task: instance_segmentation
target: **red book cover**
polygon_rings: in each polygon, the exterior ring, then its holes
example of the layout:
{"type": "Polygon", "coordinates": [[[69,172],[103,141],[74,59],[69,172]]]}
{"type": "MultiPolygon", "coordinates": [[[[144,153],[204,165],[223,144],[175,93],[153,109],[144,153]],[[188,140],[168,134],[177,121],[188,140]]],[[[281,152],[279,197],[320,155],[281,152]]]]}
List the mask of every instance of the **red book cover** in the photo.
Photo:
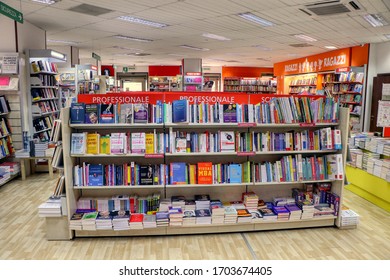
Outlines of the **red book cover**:
{"type": "Polygon", "coordinates": [[[212,184],[213,182],[212,166],[212,162],[198,162],[197,166],[198,166],[197,174],[198,184],[212,184]]]}
{"type": "Polygon", "coordinates": [[[130,223],[142,223],[143,221],[144,215],[141,213],[132,213],[130,217],[130,223]]]}

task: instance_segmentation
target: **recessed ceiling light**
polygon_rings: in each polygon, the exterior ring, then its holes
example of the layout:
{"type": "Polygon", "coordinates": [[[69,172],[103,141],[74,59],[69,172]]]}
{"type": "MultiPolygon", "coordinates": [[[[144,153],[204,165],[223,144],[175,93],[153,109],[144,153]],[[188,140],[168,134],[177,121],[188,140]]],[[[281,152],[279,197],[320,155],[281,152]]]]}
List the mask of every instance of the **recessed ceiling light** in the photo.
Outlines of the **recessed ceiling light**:
{"type": "Polygon", "coordinates": [[[51,5],[61,1],[62,0],[32,0],[33,2],[37,2],[43,4],[51,5]]]}
{"type": "Polygon", "coordinates": [[[69,41],[63,40],[47,39],[47,42],[51,43],[55,43],[68,44],[79,44],[79,42],[69,41]]]}
{"type": "Polygon", "coordinates": [[[253,14],[248,12],[249,13],[244,13],[238,14],[238,16],[252,22],[259,24],[263,26],[268,27],[275,25],[275,24],[269,21],[259,17],[253,14]]]}
{"type": "Polygon", "coordinates": [[[154,40],[141,38],[127,36],[119,35],[114,35],[116,36],[112,36],[115,38],[129,40],[140,42],[151,42],[154,40]]]}
{"type": "Polygon", "coordinates": [[[316,39],[315,39],[309,36],[302,34],[297,34],[293,36],[295,37],[302,40],[310,42],[314,42],[318,40],[316,39]]]}
{"type": "Polygon", "coordinates": [[[189,49],[193,50],[202,51],[208,51],[211,50],[206,48],[202,48],[186,45],[180,45],[180,47],[189,49]]]}
{"type": "Polygon", "coordinates": [[[205,37],[217,40],[224,41],[228,41],[232,39],[228,38],[227,38],[223,36],[213,34],[209,33],[203,33],[202,36],[205,37]]]}
{"type": "Polygon", "coordinates": [[[129,50],[135,52],[141,52],[144,50],[135,48],[129,48],[121,46],[112,46],[112,48],[117,49],[125,50],[129,50]]]}
{"type": "Polygon", "coordinates": [[[117,19],[129,22],[145,25],[154,27],[161,28],[168,26],[167,24],[155,22],[143,19],[130,16],[121,16],[117,18],[117,19]]]}
{"type": "Polygon", "coordinates": [[[332,50],[337,49],[337,47],[333,46],[323,46],[327,49],[331,49],[332,50]]]}
{"type": "Polygon", "coordinates": [[[377,14],[367,14],[362,17],[374,27],[379,27],[383,26],[388,25],[388,23],[384,18],[377,14]]]}

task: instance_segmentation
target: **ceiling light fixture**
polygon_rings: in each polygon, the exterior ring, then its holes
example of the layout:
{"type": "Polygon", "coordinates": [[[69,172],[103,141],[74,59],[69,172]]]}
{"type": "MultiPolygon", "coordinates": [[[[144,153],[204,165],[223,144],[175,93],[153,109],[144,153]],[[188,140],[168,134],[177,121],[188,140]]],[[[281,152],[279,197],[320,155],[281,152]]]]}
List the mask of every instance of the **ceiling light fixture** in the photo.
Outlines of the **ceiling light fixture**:
{"type": "Polygon", "coordinates": [[[143,19],[130,16],[121,16],[117,18],[117,19],[125,21],[134,23],[139,24],[155,27],[160,28],[167,27],[168,25],[166,24],[155,22],[143,19]]]}
{"type": "Polygon", "coordinates": [[[127,40],[137,41],[138,42],[151,42],[154,40],[141,38],[127,36],[119,35],[114,35],[116,36],[112,36],[115,38],[127,40]]]}
{"type": "Polygon", "coordinates": [[[202,51],[208,51],[211,50],[206,48],[202,48],[186,45],[180,45],[180,47],[189,49],[193,50],[202,51]]]}
{"type": "Polygon", "coordinates": [[[79,44],[79,42],[72,41],[58,40],[53,39],[49,39],[46,41],[50,43],[54,43],[69,44],[79,44]]]}
{"type": "Polygon", "coordinates": [[[302,40],[310,42],[314,42],[318,40],[316,39],[315,39],[309,36],[302,34],[296,34],[298,35],[294,35],[294,37],[302,40]]]}
{"type": "Polygon", "coordinates": [[[366,14],[368,15],[364,15],[363,18],[374,27],[379,27],[383,26],[388,25],[388,23],[384,18],[377,14],[366,14]]]}
{"type": "Polygon", "coordinates": [[[232,39],[228,38],[227,38],[223,36],[213,34],[209,33],[203,33],[202,36],[205,37],[212,39],[223,41],[229,41],[232,39]]]}
{"type": "Polygon", "coordinates": [[[248,12],[249,13],[244,13],[238,14],[238,16],[249,21],[259,24],[266,27],[274,26],[275,24],[269,21],[259,17],[253,14],[248,12]]]}
{"type": "Polygon", "coordinates": [[[62,0],[33,0],[31,1],[43,4],[51,5],[61,1],[62,0]]]}
{"type": "Polygon", "coordinates": [[[119,46],[112,46],[112,48],[117,49],[125,50],[129,50],[135,52],[141,52],[144,50],[135,48],[130,48],[119,46]]]}
{"type": "Polygon", "coordinates": [[[338,48],[334,46],[323,46],[327,49],[334,50],[338,48]]]}

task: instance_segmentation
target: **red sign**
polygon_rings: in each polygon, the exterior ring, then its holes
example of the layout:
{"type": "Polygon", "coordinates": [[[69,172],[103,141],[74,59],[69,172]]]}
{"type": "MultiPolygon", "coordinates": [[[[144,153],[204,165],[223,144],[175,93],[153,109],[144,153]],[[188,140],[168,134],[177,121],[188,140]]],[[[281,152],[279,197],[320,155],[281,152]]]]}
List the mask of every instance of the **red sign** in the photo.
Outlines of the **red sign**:
{"type": "Polygon", "coordinates": [[[114,103],[112,104],[121,103],[141,103],[156,104],[158,100],[164,101],[164,95],[160,93],[146,92],[122,92],[118,93],[96,94],[78,94],[78,102],[88,104],[107,104],[114,103]]]}
{"type": "Polygon", "coordinates": [[[227,104],[233,103],[242,104],[248,104],[248,94],[230,93],[220,93],[212,92],[214,93],[206,92],[170,92],[165,95],[165,101],[170,102],[181,99],[185,99],[189,100],[190,104],[199,103],[203,102],[212,104],[216,103],[227,104]]]}
{"type": "Polygon", "coordinates": [[[351,71],[351,67],[345,67],[341,68],[338,68],[334,71],[337,73],[346,72],[350,72],[351,71]]]}
{"type": "Polygon", "coordinates": [[[186,76],[200,76],[203,74],[200,72],[186,72],[186,76]]]}

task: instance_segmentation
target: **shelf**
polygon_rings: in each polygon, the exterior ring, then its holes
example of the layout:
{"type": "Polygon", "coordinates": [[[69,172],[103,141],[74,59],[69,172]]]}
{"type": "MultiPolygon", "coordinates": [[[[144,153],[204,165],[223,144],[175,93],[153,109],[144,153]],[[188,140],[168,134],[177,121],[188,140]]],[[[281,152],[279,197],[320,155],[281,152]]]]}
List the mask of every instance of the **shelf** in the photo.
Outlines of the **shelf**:
{"type": "Polygon", "coordinates": [[[352,102],[344,101],[340,101],[340,103],[345,104],[362,105],[361,104],[360,102],[352,102]]]}
{"type": "Polygon", "coordinates": [[[71,157],[78,158],[124,158],[156,158],[163,158],[164,156],[164,154],[139,154],[133,154],[129,153],[127,154],[71,154],[71,157]]]}
{"type": "Polygon", "coordinates": [[[34,135],[47,131],[49,131],[53,128],[49,128],[39,131],[35,132],[34,135]]]}
{"type": "Polygon", "coordinates": [[[337,181],[338,180],[328,179],[326,180],[308,180],[298,181],[280,182],[256,182],[252,183],[254,187],[255,186],[259,186],[276,185],[288,185],[295,184],[312,183],[325,183],[337,181]]]}
{"type": "Polygon", "coordinates": [[[299,85],[289,85],[289,87],[315,87],[318,85],[308,84],[303,84],[299,85]]]}
{"type": "Polygon", "coordinates": [[[4,113],[0,113],[0,116],[4,116],[9,114],[11,112],[8,112],[4,113]]]}
{"type": "Polygon", "coordinates": [[[351,94],[357,95],[361,95],[361,94],[360,92],[350,91],[340,91],[342,92],[337,92],[331,93],[335,95],[351,94]]]}
{"type": "Polygon", "coordinates": [[[337,126],[339,123],[290,123],[292,124],[286,123],[267,124],[247,123],[199,123],[201,124],[195,123],[166,123],[165,126],[175,128],[186,128],[190,129],[197,128],[233,128],[237,129],[239,127],[248,127],[265,128],[269,129],[270,128],[287,128],[308,127],[318,127],[337,126]]]}
{"type": "Polygon", "coordinates": [[[168,189],[181,188],[206,188],[204,187],[210,188],[231,187],[237,187],[244,186],[248,186],[254,184],[251,182],[247,183],[229,183],[211,184],[186,184],[166,185],[167,190],[168,189]]]}
{"type": "Polygon", "coordinates": [[[7,180],[0,184],[0,186],[4,185],[10,181],[14,179],[20,175],[19,171],[17,174],[14,174],[10,176],[11,177],[7,179],[7,180]]]}
{"type": "Polygon", "coordinates": [[[75,189],[90,190],[108,190],[127,189],[163,189],[164,187],[164,185],[129,185],[127,186],[124,185],[120,186],[76,186],[72,187],[75,189]]]}
{"type": "Polygon", "coordinates": [[[316,153],[314,154],[322,153],[320,154],[327,153],[334,153],[338,151],[336,150],[306,150],[298,151],[293,150],[289,151],[256,151],[258,152],[251,151],[243,152],[245,151],[239,152],[223,152],[225,151],[217,152],[198,152],[166,153],[165,155],[166,157],[170,157],[203,156],[253,156],[268,155],[301,154],[311,154],[316,153]]]}
{"type": "Polygon", "coordinates": [[[343,81],[345,82],[341,81],[334,81],[332,82],[323,82],[323,84],[364,84],[361,82],[353,82],[343,81]]]}
{"type": "Polygon", "coordinates": [[[2,139],[12,135],[13,134],[5,134],[7,135],[0,136],[0,139],[2,139]]]}
{"type": "Polygon", "coordinates": [[[39,72],[33,72],[29,74],[31,75],[35,75],[44,74],[53,75],[57,75],[60,73],[55,72],[41,71],[39,72]]]}
{"type": "Polygon", "coordinates": [[[57,100],[60,98],[57,97],[53,97],[55,98],[44,98],[37,100],[32,100],[32,103],[35,103],[43,101],[57,100]]]}
{"type": "Polygon", "coordinates": [[[41,89],[39,88],[46,89],[58,89],[58,86],[31,86],[32,89],[36,88],[34,89],[41,89]]]}
{"type": "Polygon", "coordinates": [[[146,124],[140,123],[132,123],[128,124],[120,123],[112,123],[110,124],[72,124],[68,125],[72,128],[79,129],[91,130],[102,129],[119,129],[123,128],[127,129],[131,128],[163,128],[163,124],[145,123],[146,124]]]}
{"type": "Polygon", "coordinates": [[[34,115],[34,114],[32,115],[33,119],[41,118],[44,117],[56,114],[60,111],[58,110],[56,111],[48,112],[38,115],[34,115]]]}

